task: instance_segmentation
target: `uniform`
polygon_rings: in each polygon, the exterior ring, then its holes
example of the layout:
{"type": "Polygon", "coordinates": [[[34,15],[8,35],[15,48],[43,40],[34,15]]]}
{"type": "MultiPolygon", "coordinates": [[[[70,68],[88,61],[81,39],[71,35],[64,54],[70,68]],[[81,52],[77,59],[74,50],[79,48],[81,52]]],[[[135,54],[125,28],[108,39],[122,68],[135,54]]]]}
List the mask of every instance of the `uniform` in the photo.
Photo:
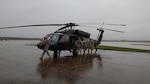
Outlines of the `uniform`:
{"type": "Polygon", "coordinates": [[[88,42],[86,38],[84,38],[83,41],[83,51],[85,55],[86,53],[86,51],[88,46],[88,42]]]}
{"type": "Polygon", "coordinates": [[[91,55],[92,53],[92,51],[94,47],[94,42],[91,38],[88,43],[88,54],[90,49],[91,51],[91,55]]]}
{"type": "Polygon", "coordinates": [[[81,39],[82,38],[78,38],[78,40],[76,40],[75,44],[77,51],[78,55],[79,53],[79,51],[81,56],[82,50],[83,43],[81,39]]]}
{"type": "Polygon", "coordinates": [[[49,42],[45,36],[43,40],[44,41],[42,41],[44,45],[44,47],[42,55],[40,59],[42,60],[45,53],[47,53],[47,56],[48,54],[50,58],[51,57],[48,51],[50,43],[49,42]]]}

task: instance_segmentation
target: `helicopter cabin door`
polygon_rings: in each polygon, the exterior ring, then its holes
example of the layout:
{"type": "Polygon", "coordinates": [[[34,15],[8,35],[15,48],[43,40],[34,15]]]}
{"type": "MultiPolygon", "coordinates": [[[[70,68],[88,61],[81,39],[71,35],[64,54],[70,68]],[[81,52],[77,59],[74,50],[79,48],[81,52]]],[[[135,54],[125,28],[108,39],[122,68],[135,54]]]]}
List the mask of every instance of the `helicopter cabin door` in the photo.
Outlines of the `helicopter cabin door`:
{"type": "Polygon", "coordinates": [[[61,50],[69,50],[70,48],[70,43],[69,36],[67,35],[62,35],[60,38],[59,42],[58,43],[58,48],[61,50]]]}

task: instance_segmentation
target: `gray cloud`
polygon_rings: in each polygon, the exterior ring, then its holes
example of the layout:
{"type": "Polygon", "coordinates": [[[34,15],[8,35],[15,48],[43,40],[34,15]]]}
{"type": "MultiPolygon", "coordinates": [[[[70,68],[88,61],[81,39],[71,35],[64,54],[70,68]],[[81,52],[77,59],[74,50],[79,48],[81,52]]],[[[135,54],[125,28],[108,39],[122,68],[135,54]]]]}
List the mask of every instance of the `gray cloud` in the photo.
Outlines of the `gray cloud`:
{"type": "MultiPolygon", "coordinates": [[[[80,23],[84,22],[101,23],[103,22],[110,23],[126,24],[127,26],[123,27],[113,26],[104,26],[111,29],[123,30],[127,33],[122,34],[114,32],[108,31],[107,30],[104,34],[104,39],[111,39],[132,40],[150,40],[149,35],[150,28],[149,28],[150,18],[149,5],[150,1],[148,0],[0,0],[0,27],[9,26],[24,25],[29,24],[50,23],[66,23],[71,22],[80,23]]],[[[0,30],[0,36],[8,36],[27,37],[42,37],[48,33],[50,33],[58,29],[60,27],[36,27],[32,28],[11,29],[7,30],[0,30]]],[[[88,28],[87,29],[80,27],[78,27],[84,30],[90,31],[92,35],[95,39],[97,34],[95,34],[96,30],[88,28]]]]}

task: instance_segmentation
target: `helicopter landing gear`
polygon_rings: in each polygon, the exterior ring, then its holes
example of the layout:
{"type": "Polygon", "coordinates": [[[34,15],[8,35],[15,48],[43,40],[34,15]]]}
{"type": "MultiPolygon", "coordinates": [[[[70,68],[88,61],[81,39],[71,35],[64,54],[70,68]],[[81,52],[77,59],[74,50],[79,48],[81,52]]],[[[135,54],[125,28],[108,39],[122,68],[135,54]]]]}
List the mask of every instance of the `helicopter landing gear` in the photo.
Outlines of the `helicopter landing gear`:
{"type": "Polygon", "coordinates": [[[57,50],[55,50],[54,52],[54,56],[53,54],[54,58],[57,58],[58,54],[57,56],[57,50]]]}
{"type": "Polygon", "coordinates": [[[74,56],[78,55],[77,51],[75,47],[73,47],[73,53],[72,51],[73,55],[74,56]]]}
{"type": "Polygon", "coordinates": [[[54,50],[54,56],[53,54],[54,58],[56,58],[60,57],[60,54],[61,50],[54,50]]]}

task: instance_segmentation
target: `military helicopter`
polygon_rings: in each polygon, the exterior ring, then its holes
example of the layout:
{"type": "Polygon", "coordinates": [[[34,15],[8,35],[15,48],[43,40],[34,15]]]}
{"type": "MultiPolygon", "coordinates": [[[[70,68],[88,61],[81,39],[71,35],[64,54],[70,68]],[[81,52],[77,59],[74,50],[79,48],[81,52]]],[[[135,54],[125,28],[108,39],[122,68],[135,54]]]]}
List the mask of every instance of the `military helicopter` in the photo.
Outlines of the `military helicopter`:
{"type": "MultiPolygon", "coordinates": [[[[42,26],[64,26],[60,28],[53,33],[47,34],[46,36],[49,42],[50,42],[49,49],[49,50],[54,51],[54,57],[57,57],[59,53],[60,56],[60,51],[64,50],[68,50],[68,51],[72,52],[73,55],[78,55],[77,51],[76,50],[75,42],[78,38],[79,37],[89,39],[90,37],[90,33],[80,30],[76,29],[73,28],[76,26],[92,27],[94,26],[91,26],[81,25],[74,23],[68,23],[64,24],[44,24],[30,25],[16,26],[8,27],[4,27],[0,28],[1,29],[17,28],[24,27],[42,26]]],[[[101,28],[94,27],[99,31],[98,38],[99,39],[95,40],[93,39],[94,42],[94,46],[96,50],[97,52],[97,50],[96,46],[100,44],[103,36],[104,30],[104,29],[107,30],[118,32],[125,33],[122,31],[115,30],[104,28],[103,29],[104,22],[101,27],[101,28]]],[[[37,46],[39,49],[43,49],[44,48],[44,44],[41,43],[43,42],[39,42],[37,45],[37,46]]],[[[121,26],[127,26],[123,24],[119,24],[120,27],[121,26]]],[[[118,25],[118,24],[107,24],[110,25],[118,25]]]]}

